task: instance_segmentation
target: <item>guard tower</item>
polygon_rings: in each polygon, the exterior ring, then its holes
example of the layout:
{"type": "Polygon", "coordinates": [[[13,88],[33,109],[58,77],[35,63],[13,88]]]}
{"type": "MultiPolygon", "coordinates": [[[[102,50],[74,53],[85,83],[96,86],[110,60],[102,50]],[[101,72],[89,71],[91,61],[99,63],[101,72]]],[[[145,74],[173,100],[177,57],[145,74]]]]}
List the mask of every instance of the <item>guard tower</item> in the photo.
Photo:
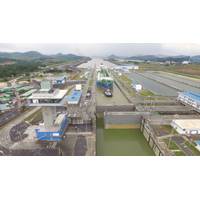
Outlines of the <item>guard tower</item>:
{"type": "Polygon", "coordinates": [[[67,91],[67,90],[54,89],[52,85],[52,81],[47,80],[43,80],[41,83],[41,89],[34,93],[28,99],[30,108],[31,107],[42,107],[42,111],[44,123],[44,126],[39,126],[36,130],[37,136],[39,140],[48,140],[55,141],[55,137],[57,141],[59,136],[59,139],[62,134],[63,134],[64,126],[66,126],[66,116],[62,114],[62,117],[56,115],[56,107],[64,106],[66,102],[66,98],[65,98],[67,91]],[[59,118],[59,121],[55,119],[59,118]],[[62,130],[62,132],[59,131],[62,130]]]}

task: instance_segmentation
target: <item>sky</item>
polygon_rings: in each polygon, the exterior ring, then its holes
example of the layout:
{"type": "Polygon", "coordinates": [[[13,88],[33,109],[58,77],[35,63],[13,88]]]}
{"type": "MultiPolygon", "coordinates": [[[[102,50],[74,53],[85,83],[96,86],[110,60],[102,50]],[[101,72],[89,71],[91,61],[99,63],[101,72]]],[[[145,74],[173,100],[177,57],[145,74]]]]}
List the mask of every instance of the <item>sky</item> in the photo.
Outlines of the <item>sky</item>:
{"type": "Polygon", "coordinates": [[[63,53],[67,54],[69,53],[86,56],[97,57],[103,57],[111,55],[124,56],[124,57],[140,55],[200,55],[200,44],[186,43],[97,43],[99,44],[92,43],[85,43],[77,44],[79,43],[59,44],[49,44],[51,43],[46,44],[34,43],[35,44],[27,43],[0,43],[0,52],[17,52],[34,51],[38,51],[44,54],[50,54],[63,53]]]}

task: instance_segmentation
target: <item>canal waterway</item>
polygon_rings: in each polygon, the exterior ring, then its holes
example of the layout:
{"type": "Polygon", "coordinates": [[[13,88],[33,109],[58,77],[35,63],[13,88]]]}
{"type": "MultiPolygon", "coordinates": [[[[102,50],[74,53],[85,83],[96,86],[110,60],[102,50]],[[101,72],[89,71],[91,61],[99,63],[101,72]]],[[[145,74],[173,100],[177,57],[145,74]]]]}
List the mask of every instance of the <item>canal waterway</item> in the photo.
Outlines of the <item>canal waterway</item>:
{"type": "Polygon", "coordinates": [[[98,120],[97,118],[97,137],[96,148],[97,156],[149,156],[154,155],[153,151],[152,150],[149,146],[143,135],[140,131],[140,129],[104,129],[103,118],[99,118],[98,120]]]}

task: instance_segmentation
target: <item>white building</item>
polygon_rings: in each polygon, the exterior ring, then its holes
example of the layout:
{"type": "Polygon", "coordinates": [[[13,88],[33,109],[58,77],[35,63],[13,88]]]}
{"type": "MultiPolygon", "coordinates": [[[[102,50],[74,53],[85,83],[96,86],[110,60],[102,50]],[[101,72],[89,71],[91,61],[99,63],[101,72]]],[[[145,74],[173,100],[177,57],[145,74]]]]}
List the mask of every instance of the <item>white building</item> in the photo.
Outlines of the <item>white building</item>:
{"type": "Polygon", "coordinates": [[[142,85],[140,84],[133,84],[132,87],[138,92],[142,90],[142,85]]]}
{"type": "Polygon", "coordinates": [[[200,119],[174,119],[176,120],[172,120],[171,125],[179,134],[186,134],[191,135],[196,134],[200,134],[200,119]]]}
{"type": "Polygon", "coordinates": [[[115,66],[115,69],[124,71],[125,72],[129,72],[129,70],[138,70],[139,68],[139,66],[135,65],[118,65],[120,66],[115,66]]]}
{"type": "Polygon", "coordinates": [[[191,92],[185,91],[187,92],[180,92],[177,98],[177,100],[184,104],[194,107],[194,109],[198,112],[200,112],[200,94],[194,93],[195,92],[191,92]]]}
{"type": "Polygon", "coordinates": [[[190,61],[184,61],[181,63],[185,65],[190,64],[190,61]]]}

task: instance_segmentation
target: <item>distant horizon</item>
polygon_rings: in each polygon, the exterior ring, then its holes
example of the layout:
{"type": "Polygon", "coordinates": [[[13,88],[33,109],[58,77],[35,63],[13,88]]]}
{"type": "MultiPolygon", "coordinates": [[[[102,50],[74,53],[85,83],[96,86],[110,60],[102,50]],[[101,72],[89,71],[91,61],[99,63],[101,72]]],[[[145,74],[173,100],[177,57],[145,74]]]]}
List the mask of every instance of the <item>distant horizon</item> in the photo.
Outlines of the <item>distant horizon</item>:
{"type": "Polygon", "coordinates": [[[99,43],[95,44],[91,43],[90,44],[82,43],[78,44],[78,43],[61,44],[45,43],[47,44],[37,43],[32,44],[30,43],[0,43],[0,53],[11,53],[18,52],[23,53],[31,51],[36,51],[42,54],[47,55],[60,54],[58,53],[65,54],[73,54],[81,56],[86,56],[94,58],[97,57],[102,57],[100,58],[107,57],[114,55],[120,57],[144,56],[148,55],[165,57],[168,56],[193,56],[200,55],[200,44],[186,43],[99,43]]]}
{"type": "Polygon", "coordinates": [[[199,54],[192,55],[182,54],[173,55],[165,54],[167,55],[155,54],[144,54],[128,56],[119,56],[115,54],[111,54],[106,56],[93,56],[85,55],[81,55],[74,53],[68,52],[70,53],[57,52],[49,54],[45,53],[40,52],[42,51],[34,50],[29,50],[25,51],[0,51],[0,53],[19,53],[36,52],[46,56],[56,55],[60,54],[65,55],[71,55],[69,54],[73,55],[86,57],[95,58],[93,59],[98,58],[107,58],[113,56],[115,56],[123,59],[124,58],[138,57],[143,56],[147,56],[164,57],[180,57],[182,56],[185,57],[183,56],[187,57],[185,56],[191,57],[196,56],[200,56],[200,52],[199,54]]]}

